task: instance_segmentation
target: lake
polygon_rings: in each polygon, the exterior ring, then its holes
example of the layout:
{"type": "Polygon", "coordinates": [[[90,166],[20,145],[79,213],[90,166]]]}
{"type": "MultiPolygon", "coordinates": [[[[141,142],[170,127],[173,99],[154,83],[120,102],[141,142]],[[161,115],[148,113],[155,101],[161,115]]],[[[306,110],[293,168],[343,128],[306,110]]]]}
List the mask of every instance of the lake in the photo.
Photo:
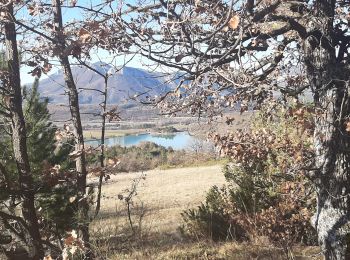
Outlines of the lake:
{"type": "MultiPolygon", "coordinates": [[[[171,147],[175,150],[188,149],[190,144],[192,143],[195,138],[186,132],[176,132],[178,133],[160,134],[152,134],[148,133],[142,134],[136,134],[114,137],[106,138],[105,143],[108,146],[113,146],[118,145],[127,147],[140,144],[142,142],[152,142],[165,147],[171,147]]],[[[100,140],[96,139],[97,140],[88,140],[84,143],[95,147],[100,145],[100,140]]]]}

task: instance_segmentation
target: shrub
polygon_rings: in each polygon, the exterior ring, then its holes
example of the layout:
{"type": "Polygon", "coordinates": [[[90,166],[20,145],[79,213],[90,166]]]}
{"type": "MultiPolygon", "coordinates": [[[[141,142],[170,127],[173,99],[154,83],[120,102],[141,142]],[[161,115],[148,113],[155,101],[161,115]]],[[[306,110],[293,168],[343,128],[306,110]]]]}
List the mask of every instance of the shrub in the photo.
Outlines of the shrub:
{"type": "MultiPolygon", "coordinates": [[[[118,146],[108,147],[106,153],[107,163],[109,158],[117,158],[120,163],[113,168],[113,172],[132,172],[145,171],[161,167],[189,166],[205,163],[216,158],[211,154],[201,153],[200,156],[197,154],[183,150],[177,151],[170,147],[168,148],[149,142],[143,142],[136,146],[126,147],[118,146]]],[[[99,165],[99,153],[94,153],[89,155],[87,159],[91,168],[95,166],[99,165]]]]}
{"type": "Polygon", "coordinates": [[[165,127],[155,129],[159,132],[166,133],[174,133],[179,132],[179,130],[172,126],[167,126],[165,127]]]}
{"type": "Polygon", "coordinates": [[[227,210],[228,205],[226,202],[229,195],[226,187],[218,188],[217,186],[213,186],[207,194],[206,202],[201,204],[197,209],[190,209],[185,211],[181,214],[184,222],[181,228],[182,233],[198,239],[209,238],[215,241],[228,239],[241,240],[247,238],[247,234],[243,228],[232,218],[227,210]]]}
{"type": "Polygon", "coordinates": [[[274,109],[267,109],[257,114],[249,129],[224,136],[215,135],[216,142],[223,154],[230,157],[231,163],[225,166],[223,171],[228,184],[222,188],[214,187],[207,194],[206,201],[196,209],[186,210],[182,215],[184,222],[182,229],[186,234],[194,238],[207,237],[214,240],[231,239],[239,240],[264,236],[268,237],[270,241],[284,247],[288,247],[296,243],[311,244],[316,244],[316,234],[311,225],[310,219],[315,206],[315,199],[303,169],[312,161],[313,153],[311,142],[313,130],[312,125],[312,109],[299,103],[286,108],[280,105],[274,109]],[[265,111],[277,111],[272,114],[265,111]]]}

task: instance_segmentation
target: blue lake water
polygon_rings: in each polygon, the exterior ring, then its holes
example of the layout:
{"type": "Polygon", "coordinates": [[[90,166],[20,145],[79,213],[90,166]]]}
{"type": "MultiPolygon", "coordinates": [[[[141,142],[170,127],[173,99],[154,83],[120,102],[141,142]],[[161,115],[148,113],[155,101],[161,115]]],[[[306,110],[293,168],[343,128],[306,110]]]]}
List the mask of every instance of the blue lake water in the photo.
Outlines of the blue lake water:
{"type": "MultiPolygon", "coordinates": [[[[127,147],[140,144],[142,142],[152,142],[165,147],[171,147],[176,150],[187,149],[195,137],[189,135],[187,132],[176,132],[178,133],[164,134],[148,134],[150,133],[121,136],[106,138],[105,143],[108,146],[113,146],[118,145],[127,147]]],[[[84,143],[95,147],[100,144],[100,140],[88,140],[84,143]]]]}

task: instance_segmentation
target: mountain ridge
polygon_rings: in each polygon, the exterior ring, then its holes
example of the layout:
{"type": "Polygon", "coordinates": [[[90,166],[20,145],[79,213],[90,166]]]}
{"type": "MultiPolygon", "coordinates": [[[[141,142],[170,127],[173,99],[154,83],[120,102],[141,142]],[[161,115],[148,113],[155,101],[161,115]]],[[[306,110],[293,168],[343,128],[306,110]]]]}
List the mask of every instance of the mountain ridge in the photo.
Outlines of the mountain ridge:
{"type": "MultiPolygon", "coordinates": [[[[142,69],[126,66],[115,72],[112,66],[102,62],[88,64],[94,69],[103,74],[109,74],[108,83],[108,102],[110,104],[130,101],[132,97],[136,95],[143,99],[147,96],[161,95],[174,87],[175,83],[169,80],[169,75],[157,72],[152,72],[142,69]]],[[[79,100],[80,104],[98,104],[102,102],[103,98],[100,91],[104,90],[104,78],[100,75],[89,68],[77,65],[72,67],[72,71],[79,93],[79,100]]],[[[43,97],[49,98],[49,102],[53,104],[67,103],[68,97],[65,93],[65,84],[62,69],[50,75],[47,79],[40,80],[39,91],[43,97]]]]}

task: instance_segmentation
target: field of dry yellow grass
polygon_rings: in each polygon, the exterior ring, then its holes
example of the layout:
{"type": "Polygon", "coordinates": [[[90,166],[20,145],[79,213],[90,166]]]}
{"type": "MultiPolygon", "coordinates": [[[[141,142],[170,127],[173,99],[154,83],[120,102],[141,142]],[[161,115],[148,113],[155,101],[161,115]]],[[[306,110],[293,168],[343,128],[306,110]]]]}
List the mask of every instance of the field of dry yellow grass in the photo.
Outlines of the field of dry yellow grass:
{"type": "MultiPolygon", "coordinates": [[[[263,241],[256,241],[256,243],[242,244],[231,242],[215,243],[208,241],[192,241],[184,238],[179,230],[181,223],[181,212],[186,209],[195,207],[205,200],[207,190],[214,185],[220,186],[226,182],[221,171],[222,165],[208,166],[163,170],[158,169],[142,173],[126,173],[115,175],[103,186],[103,196],[100,216],[91,224],[91,231],[95,250],[99,253],[101,258],[108,259],[211,259],[286,259],[286,252],[281,249],[273,247],[268,243],[263,241]],[[125,200],[119,200],[118,195],[126,197],[136,179],[137,193],[131,206],[131,218],[134,229],[134,234],[130,227],[125,200]]],[[[296,248],[291,252],[293,259],[320,259],[318,247],[307,247],[303,248],[296,248]]],[[[91,179],[95,183],[97,179],[91,179]]]]}
{"type": "MultiPolygon", "coordinates": [[[[135,129],[121,130],[112,130],[108,129],[105,134],[105,138],[114,137],[124,136],[128,134],[138,134],[144,132],[146,132],[146,130],[135,129]]],[[[101,130],[92,129],[90,130],[84,130],[84,137],[87,139],[100,139],[101,137],[101,130]]]]}
{"type": "Polygon", "coordinates": [[[123,222],[123,217],[119,215],[125,215],[125,202],[119,199],[117,195],[129,193],[126,190],[131,188],[134,181],[144,177],[139,183],[137,187],[137,195],[133,198],[135,211],[145,211],[143,222],[151,229],[158,232],[176,232],[181,217],[180,213],[184,210],[198,205],[205,199],[205,195],[209,188],[214,185],[221,185],[225,182],[223,174],[221,172],[221,165],[213,165],[215,166],[186,168],[163,170],[157,169],[142,173],[124,173],[112,176],[110,180],[103,186],[103,197],[101,205],[101,218],[96,226],[106,226],[102,223],[110,223],[114,221],[119,221],[123,222]]]}

